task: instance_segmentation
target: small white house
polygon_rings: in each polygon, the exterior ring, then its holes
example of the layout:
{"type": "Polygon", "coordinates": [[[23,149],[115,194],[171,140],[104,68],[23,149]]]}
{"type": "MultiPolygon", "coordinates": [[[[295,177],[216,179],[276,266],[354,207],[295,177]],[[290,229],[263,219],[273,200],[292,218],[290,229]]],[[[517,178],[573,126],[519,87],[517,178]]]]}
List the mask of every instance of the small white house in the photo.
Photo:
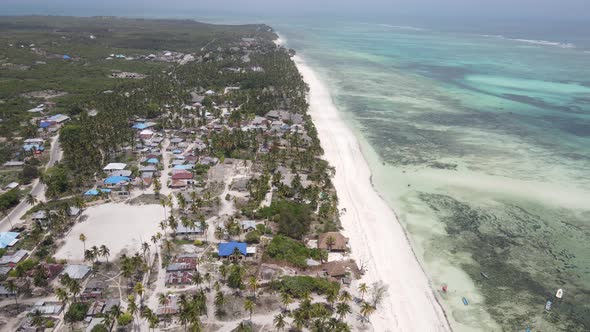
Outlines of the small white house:
{"type": "Polygon", "coordinates": [[[112,172],[125,170],[125,169],[127,166],[127,164],[123,163],[110,163],[104,167],[103,170],[104,171],[108,173],[112,173],[112,172]]]}

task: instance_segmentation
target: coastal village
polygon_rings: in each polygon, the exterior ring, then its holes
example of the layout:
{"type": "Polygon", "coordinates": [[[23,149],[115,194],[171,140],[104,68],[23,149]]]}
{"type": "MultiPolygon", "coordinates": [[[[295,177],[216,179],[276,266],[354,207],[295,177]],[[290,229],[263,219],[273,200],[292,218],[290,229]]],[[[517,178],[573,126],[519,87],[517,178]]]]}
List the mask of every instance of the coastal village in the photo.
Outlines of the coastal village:
{"type": "MultiPolygon", "coordinates": [[[[103,60],[169,64],[165,71],[149,74],[113,70],[108,78],[122,81],[116,88],[100,91],[73,113],[57,112],[58,105],[49,98],[37,98],[29,111],[27,135],[13,140],[17,146],[2,166],[2,172],[21,175],[3,186],[1,197],[3,219],[0,228],[0,330],[13,331],[335,331],[372,330],[371,319],[389,290],[382,284],[365,282],[366,263],[352,260],[350,243],[340,224],[340,217],[348,212],[340,208],[332,180],[335,171],[322,157],[323,151],[307,109],[307,88],[291,58],[294,52],[272,42],[277,37],[267,26],[259,26],[253,31],[216,45],[207,45],[194,52],[168,51],[129,55],[106,52],[103,60]]],[[[75,56],[65,55],[58,61],[77,61],[75,56]]],[[[38,56],[48,56],[33,46],[38,56]]]]}

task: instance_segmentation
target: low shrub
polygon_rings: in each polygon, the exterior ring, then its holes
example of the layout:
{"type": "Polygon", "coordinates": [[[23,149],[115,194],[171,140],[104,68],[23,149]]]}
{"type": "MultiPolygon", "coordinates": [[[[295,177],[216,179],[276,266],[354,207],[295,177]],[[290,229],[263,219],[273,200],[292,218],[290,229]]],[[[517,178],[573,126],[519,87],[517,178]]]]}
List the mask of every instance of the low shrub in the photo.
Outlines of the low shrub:
{"type": "Polygon", "coordinates": [[[286,276],[278,280],[271,283],[271,288],[276,291],[282,292],[286,292],[296,298],[300,298],[304,293],[315,293],[320,295],[332,292],[338,293],[340,289],[340,284],[336,282],[323,278],[319,278],[308,276],[286,276]]]}

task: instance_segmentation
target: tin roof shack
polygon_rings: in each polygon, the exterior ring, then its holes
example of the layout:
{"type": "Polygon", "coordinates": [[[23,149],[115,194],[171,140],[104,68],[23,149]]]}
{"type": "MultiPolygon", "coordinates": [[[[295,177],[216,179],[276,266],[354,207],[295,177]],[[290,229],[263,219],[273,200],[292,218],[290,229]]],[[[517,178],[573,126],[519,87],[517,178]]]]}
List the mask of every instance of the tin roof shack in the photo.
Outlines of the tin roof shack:
{"type": "Polygon", "coordinates": [[[173,315],[177,314],[179,310],[178,305],[178,296],[174,294],[168,294],[167,299],[164,303],[160,303],[157,309],[156,313],[158,316],[173,315]]]}
{"type": "Polygon", "coordinates": [[[46,315],[59,315],[62,311],[64,307],[64,306],[62,302],[54,301],[39,301],[34,304],[30,311],[32,313],[38,310],[41,314],[46,315]]]}
{"type": "Polygon", "coordinates": [[[189,254],[183,254],[174,259],[172,263],[167,266],[166,271],[166,280],[165,282],[167,286],[173,285],[177,286],[184,285],[189,285],[192,283],[192,279],[197,267],[197,255],[189,254]]]}
{"type": "Polygon", "coordinates": [[[359,279],[361,274],[360,270],[354,260],[350,259],[351,260],[339,261],[335,261],[322,264],[316,267],[312,267],[310,270],[316,272],[319,277],[328,277],[336,281],[338,281],[348,285],[352,279],[359,279]]]}
{"type": "Polygon", "coordinates": [[[0,285],[0,298],[11,298],[16,297],[16,291],[10,291],[4,286],[6,285],[0,285]]]}
{"type": "Polygon", "coordinates": [[[85,265],[81,265],[71,264],[72,265],[67,265],[60,275],[68,274],[70,278],[78,280],[84,280],[90,273],[90,267],[85,265]]]}
{"type": "Polygon", "coordinates": [[[95,299],[103,296],[104,290],[107,288],[106,283],[100,280],[90,280],[86,285],[83,291],[80,295],[81,297],[82,298],[86,300],[91,299],[95,299]]]}
{"type": "Polygon", "coordinates": [[[13,253],[8,253],[1,257],[0,260],[0,267],[9,267],[14,268],[18,263],[22,262],[29,256],[29,252],[24,250],[19,250],[13,253]]]}
{"type": "Polygon", "coordinates": [[[180,236],[187,238],[193,238],[198,235],[202,235],[203,234],[203,230],[201,229],[199,225],[196,225],[188,227],[184,226],[185,225],[180,224],[175,231],[175,235],[180,236]]]}

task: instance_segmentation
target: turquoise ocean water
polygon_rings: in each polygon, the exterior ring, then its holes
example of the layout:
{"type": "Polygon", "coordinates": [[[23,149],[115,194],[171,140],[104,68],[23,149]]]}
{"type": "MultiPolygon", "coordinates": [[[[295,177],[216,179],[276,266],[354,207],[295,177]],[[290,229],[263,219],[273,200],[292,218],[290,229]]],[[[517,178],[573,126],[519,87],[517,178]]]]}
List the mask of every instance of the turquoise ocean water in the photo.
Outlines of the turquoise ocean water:
{"type": "Polygon", "coordinates": [[[391,22],[340,22],[313,20],[313,22],[271,23],[329,86],[335,103],[358,135],[373,172],[373,183],[399,216],[455,329],[459,331],[479,330],[590,331],[590,51],[590,37],[575,26],[570,30],[541,24],[455,24],[450,21],[419,25],[391,22]],[[565,290],[563,300],[553,297],[558,288],[565,290]],[[547,300],[553,301],[552,311],[543,310],[547,300]],[[449,292],[445,294],[439,288],[448,284],[449,292]],[[461,300],[464,296],[471,302],[466,307],[461,300]]]}

